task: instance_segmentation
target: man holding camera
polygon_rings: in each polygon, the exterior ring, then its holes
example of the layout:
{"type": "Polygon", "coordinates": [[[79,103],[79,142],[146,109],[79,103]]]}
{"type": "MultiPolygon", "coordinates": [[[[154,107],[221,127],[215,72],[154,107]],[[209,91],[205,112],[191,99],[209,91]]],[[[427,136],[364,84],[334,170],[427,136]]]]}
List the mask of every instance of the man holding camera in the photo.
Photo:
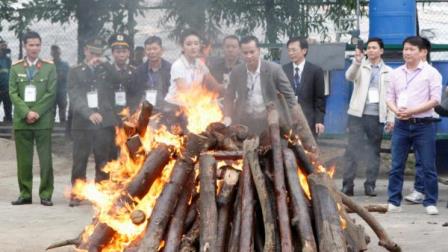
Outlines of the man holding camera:
{"type": "MultiPolygon", "coordinates": [[[[393,122],[393,114],[388,111],[386,103],[386,96],[387,86],[389,82],[389,73],[393,70],[383,62],[382,55],[384,52],[384,46],[383,41],[379,38],[370,38],[367,42],[366,58],[361,48],[356,48],[355,57],[352,64],[346,72],[346,79],[353,82],[353,90],[348,111],[349,116],[347,129],[348,131],[348,143],[345,155],[346,164],[343,177],[343,185],[342,192],[349,196],[353,196],[354,192],[354,180],[356,176],[356,170],[360,165],[359,160],[366,160],[366,179],[364,185],[365,195],[370,196],[376,196],[375,187],[380,165],[380,151],[384,125],[387,122],[393,122]],[[365,155],[361,159],[359,155],[365,155]]],[[[389,123],[386,128],[391,124],[389,123]]]]}

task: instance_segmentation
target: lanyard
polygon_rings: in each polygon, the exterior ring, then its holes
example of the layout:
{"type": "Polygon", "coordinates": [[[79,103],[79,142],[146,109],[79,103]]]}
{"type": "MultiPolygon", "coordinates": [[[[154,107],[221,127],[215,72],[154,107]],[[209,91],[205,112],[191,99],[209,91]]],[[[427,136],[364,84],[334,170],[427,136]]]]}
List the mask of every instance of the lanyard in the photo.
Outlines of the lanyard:
{"type": "Polygon", "coordinates": [[[412,78],[408,80],[408,73],[409,72],[405,71],[406,75],[406,84],[405,89],[406,91],[409,85],[422,71],[422,69],[419,69],[412,77],[412,78]]]}
{"type": "Polygon", "coordinates": [[[248,75],[249,77],[249,88],[248,86],[249,90],[250,96],[252,96],[255,88],[255,85],[257,81],[258,73],[254,74],[249,73],[248,75]]]}
{"type": "Polygon", "coordinates": [[[154,72],[150,71],[148,71],[148,78],[149,88],[151,89],[155,89],[156,87],[156,79],[155,81],[156,78],[152,75],[155,74],[154,72]]]}
{"type": "Polygon", "coordinates": [[[30,83],[37,73],[37,71],[35,70],[37,70],[34,65],[31,66],[26,68],[26,71],[27,77],[30,83]],[[31,73],[31,67],[35,68],[34,69],[34,71],[35,72],[31,73]]]}

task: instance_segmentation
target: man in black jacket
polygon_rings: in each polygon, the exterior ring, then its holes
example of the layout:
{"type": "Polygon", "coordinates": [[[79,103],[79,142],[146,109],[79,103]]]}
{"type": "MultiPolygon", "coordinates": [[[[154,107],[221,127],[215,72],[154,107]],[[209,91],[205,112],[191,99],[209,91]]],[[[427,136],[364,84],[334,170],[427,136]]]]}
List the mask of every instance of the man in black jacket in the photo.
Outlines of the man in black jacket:
{"type": "Polygon", "coordinates": [[[135,84],[136,94],[139,94],[138,101],[146,100],[153,104],[157,111],[164,111],[167,105],[164,99],[168,91],[170,84],[171,74],[170,76],[171,63],[162,58],[163,53],[162,40],[156,36],[152,36],[145,40],[144,45],[147,61],[138,67],[135,74],[135,84]]]}
{"type": "Polygon", "coordinates": [[[283,69],[287,76],[293,88],[298,101],[302,108],[308,122],[311,130],[315,136],[324,133],[324,119],[326,102],[325,93],[324,74],[321,68],[305,60],[308,49],[308,41],[304,38],[291,38],[287,43],[288,55],[291,61],[290,63],[284,65],[283,69]]]}

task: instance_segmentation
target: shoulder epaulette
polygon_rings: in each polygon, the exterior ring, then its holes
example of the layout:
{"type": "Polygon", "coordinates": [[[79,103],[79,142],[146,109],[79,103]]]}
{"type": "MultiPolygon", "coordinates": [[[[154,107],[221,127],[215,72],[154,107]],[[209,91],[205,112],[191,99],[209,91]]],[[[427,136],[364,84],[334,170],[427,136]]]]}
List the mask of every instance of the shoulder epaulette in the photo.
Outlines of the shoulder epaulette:
{"type": "Polygon", "coordinates": [[[26,60],[23,59],[19,59],[21,60],[18,60],[12,63],[12,65],[16,65],[24,62],[26,60]]]}
{"type": "Polygon", "coordinates": [[[42,62],[49,64],[53,64],[55,63],[51,60],[47,60],[41,59],[42,62]]]}

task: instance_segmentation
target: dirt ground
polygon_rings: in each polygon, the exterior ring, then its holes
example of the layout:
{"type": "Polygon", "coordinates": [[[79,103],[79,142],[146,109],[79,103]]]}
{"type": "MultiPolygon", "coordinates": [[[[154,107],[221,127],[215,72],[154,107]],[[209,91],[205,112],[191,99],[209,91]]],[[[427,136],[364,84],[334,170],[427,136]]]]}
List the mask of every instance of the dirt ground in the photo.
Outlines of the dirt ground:
{"type": "MultiPolygon", "coordinates": [[[[55,205],[51,207],[45,207],[39,204],[39,198],[37,192],[39,184],[39,168],[35,156],[33,205],[13,206],[9,203],[18,196],[14,142],[10,140],[0,139],[0,242],[0,252],[27,252],[44,251],[47,246],[53,242],[76,237],[80,232],[91,220],[93,212],[91,206],[87,204],[74,208],[68,207],[68,201],[66,195],[70,185],[70,178],[71,160],[70,155],[71,149],[70,142],[62,138],[54,139],[54,152],[55,188],[53,199],[55,205]]],[[[374,214],[385,228],[393,239],[402,247],[402,251],[448,252],[448,227],[443,226],[448,220],[448,210],[445,206],[448,198],[448,186],[439,185],[439,205],[440,216],[430,216],[426,215],[422,206],[418,205],[403,205],[404,212],[395,214],[374,214]]],[[[362,204],[386,203],[388,155],[384,155],[383,159],[381,179],[377,182],[378,197],[372,198],[363,196],[362,180],[356,180],[355,200],[362,204]]],[[[322,151],[323,159],[340,166],[339,158],[344,152],[340,147],[324,147],[322,151]]],[[[369,251],[386,251],[378,246],[378,240],[371,230],[365,225],[367,232],[372,240],[369,246],[369,251]]],[[[405,184],[404,192],[409,193],[412,188],[412,177],[409,177],[405,184]]],[[[338,187],[342,184],[340,178],[341,169],[336,174],[335,182],[338,187]]],[[[67,251],[74,251],[73,246],[54,250],[56,252],[67,251]]],[[[89,165],[89,175],[92,179],[92,161],[89,165]]],[[[359,218],[356,223],[364,223],[359,218]]],[[[361,170],[360,176],[364,175],[361,170]]]]}

